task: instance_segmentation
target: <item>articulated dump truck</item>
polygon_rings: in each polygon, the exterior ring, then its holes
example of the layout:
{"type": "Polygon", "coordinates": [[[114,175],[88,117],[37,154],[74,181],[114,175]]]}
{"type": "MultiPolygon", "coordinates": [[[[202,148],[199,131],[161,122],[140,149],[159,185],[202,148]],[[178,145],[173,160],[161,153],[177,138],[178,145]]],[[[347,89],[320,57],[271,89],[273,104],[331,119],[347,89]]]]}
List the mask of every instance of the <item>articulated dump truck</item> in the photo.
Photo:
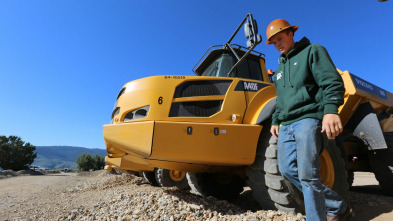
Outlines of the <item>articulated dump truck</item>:
{"type": "MultiPolygon", "coordinates": [[[[276,140],[270,133],[271,119],[276,103],[276,90],[266,69],[264,55],[253,50],[261,40],[255,20],[248,14],[227,43],[221,46],[211,46],[193,69],[197,76],[154,76],[132,81],[124,85],[116,99],[111,124],[104,125],[103,132],[108,154],[106,161],[108,170],[119,169],[153,173],[159,171],[158,180],[176,180],[176,176],[170,175],[178,173],[177,179],[181,180],[186,176],[188,183],[193,190],[202,196],[213,196],[220,199],[235,199],[247,185],[252,189],[255,198],[263,209],[278,209],[290,212],[304,212],[304,203],[300,192],[289,182],[282,177],[278,169],[276,140]],[[247,47],[231,44],[232,40],[243,24],[247,40],[247,47]]],[[[393,195],[393,94],[346,71],[339,71],[345,84],[345,102],[338,110],[344,126],[344,131],[338,138],[327,143],[324,152],[320,155],[321,167],[320,171],[322,182],[347,199],[354,171],[370,171],[374,173],[380,185],[387,192],[393,195]]]]}

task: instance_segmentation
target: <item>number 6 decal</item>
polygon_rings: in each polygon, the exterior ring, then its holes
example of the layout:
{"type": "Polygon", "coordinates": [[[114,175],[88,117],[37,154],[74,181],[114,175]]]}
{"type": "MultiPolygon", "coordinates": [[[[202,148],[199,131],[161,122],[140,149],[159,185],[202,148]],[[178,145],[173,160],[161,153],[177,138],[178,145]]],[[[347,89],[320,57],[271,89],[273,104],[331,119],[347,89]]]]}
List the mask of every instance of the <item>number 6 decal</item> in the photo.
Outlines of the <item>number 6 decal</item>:
{"type": "Polygon", "coordinates": [[[160,96],[158,99],[158,104],[160,104],[160,106],[163,102],[163,97],[160,96]]]}

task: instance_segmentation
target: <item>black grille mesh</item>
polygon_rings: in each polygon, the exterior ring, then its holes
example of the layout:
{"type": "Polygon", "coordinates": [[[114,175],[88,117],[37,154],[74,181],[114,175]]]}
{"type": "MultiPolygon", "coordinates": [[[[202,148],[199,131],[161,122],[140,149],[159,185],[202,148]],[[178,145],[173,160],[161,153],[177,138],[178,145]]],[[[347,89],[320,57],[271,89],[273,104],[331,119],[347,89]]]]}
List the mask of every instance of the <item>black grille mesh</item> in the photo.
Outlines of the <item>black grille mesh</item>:
{"type": "MultiPolygon", "coordinates": [[[[225,95],[229,87],[232,82],[231,80],[210,80],[208,81],[189,81],[185,82],[177,87],[175,93],[174,98],[194,97],[199,96],[218,96],[225,95]]],[[[172,103],[171,109],[168,117],[208,117],[220,111],[223,101],[221,100],[209,100],[207,101],[200,101],[178,102],[172,103]]]]}
{"type": "Polygon", "coordinates": [[[174,98],[186,97],[203,96],[225,95],[227,90],[230,85],[232,81],[228,80],[217,80],[213,81],[188,81],[178,86],[175,92],[174,98]]]}
{"type": "Polygon", "coordinates": [[[192,117],[190,116],[197,117],[208,117],[220,111],[222,103],[222,100],[215,100],[211,101],[203,101],[183,102],[173,103],[171,109],[169,117],[192,117]]]}

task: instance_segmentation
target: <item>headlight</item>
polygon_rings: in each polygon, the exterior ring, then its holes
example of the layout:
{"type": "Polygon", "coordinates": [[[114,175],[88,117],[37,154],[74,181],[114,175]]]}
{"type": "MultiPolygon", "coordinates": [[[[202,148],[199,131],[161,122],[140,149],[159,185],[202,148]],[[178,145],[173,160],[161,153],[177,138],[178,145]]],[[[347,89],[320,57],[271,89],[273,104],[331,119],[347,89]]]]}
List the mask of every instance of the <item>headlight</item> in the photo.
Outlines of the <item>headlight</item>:
{"type": "Polygon", "coordinates": [[[124,122],[130,121],[133,120],[145,118],[148,114],[150,107],[151,106],[145,106],[129,112],[125,115],[124,122]]]}

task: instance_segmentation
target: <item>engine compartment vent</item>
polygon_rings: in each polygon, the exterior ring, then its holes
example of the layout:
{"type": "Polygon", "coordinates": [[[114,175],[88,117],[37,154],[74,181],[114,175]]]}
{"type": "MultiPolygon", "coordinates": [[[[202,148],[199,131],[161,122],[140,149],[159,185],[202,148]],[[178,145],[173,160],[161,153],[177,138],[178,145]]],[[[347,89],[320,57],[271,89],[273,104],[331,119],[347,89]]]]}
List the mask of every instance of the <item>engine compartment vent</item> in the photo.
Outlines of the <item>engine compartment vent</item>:
{"type": "Polygon", "coordinates": [[[229,87],[232,82],[231,80],[212,80],[208,81],[189,81],[185,82],[177,87],[175,93],[174,98],[188,97],[203,96],[225,95],[229,87]]]}
{"type": "Polygon", "coordinates": [[[214,100],[210,101],[201,101],[181,102],[173,103],[170,112],[169,117],[208,117],[220,111],[222,104],[223,100],[214,100]]]}
{"type": "Polygon", "coordinates": [[[187,81],[179,85],[175,90],[174,99],[180,98],[180,99],[177,103],[176,101],[172,103],[169,115],[169,117],[208,117],[213,115],[220,111],[223,101],[223,96],[227,93],[228,89],[232,82],[232,80],[199,80],[197,81],[187,81]],[[182,100],[181,98],[192,98],[193,97],[199,97],[194,99],[189,99],[186,101],[182,100]],[[222,96],[216,99],[211,97],[215,96],[222,96]],[[209,98],[205,100],[200,97],[205,97],[205,96],[209,98]]]}

